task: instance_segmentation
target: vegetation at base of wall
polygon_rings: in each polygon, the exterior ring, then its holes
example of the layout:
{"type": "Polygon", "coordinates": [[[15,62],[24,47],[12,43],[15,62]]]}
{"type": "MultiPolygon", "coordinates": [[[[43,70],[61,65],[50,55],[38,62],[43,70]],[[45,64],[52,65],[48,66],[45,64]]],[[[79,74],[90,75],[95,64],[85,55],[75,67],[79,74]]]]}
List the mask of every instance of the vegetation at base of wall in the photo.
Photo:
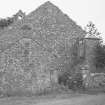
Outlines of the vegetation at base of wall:
{"type": "Polygon", "coordinates": [[[65,72],[65,73],[60,76],[59,75],[58,82],[61,86],[62,85],[69,87],[68,88],[73,90],[78,89],[83,89],[83,81],[82,74],[81,73],[77,73],[71,74],[65,72]]]}
{"type": "Polygon", "coordinates": [[[105,70],[102,68],[105,68],[105,45],[103,45],[100,43],[96,45],[94,51],[95,51],[94,64],[96,66],[97,70],[100,68],[104,70],[105,73],[105,70]]]}

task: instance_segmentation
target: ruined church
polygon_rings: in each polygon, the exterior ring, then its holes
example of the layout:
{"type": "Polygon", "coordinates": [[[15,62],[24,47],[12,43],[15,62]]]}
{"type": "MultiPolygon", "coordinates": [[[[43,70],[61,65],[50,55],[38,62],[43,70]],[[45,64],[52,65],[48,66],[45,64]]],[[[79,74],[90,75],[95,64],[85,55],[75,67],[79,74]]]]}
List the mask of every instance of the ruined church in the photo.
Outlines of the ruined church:
{"type": "Polygon", "coordinates": [[[34,11],[33,11],[27,15],[26,15],[21,11],[19,11],[16,15],[14,19],[16,21],[10,25],[2,30],[0,30],[0,91],[2,91],[5,93],[12,94],[13,92],[17,92],[23,93],[28,92],[37,93],[53,86],[57,83],[57,80],[60,73],[65,71],[74,69],[73,65],[74,66],[81,64],[86,61],[87,62],[91,62],[91,50],[92,48],[88,45],[95,43],[98,39],[86,37],[85,39],[86,33],[84,30],[65,14],[56,6],[50,2],[48,1],[43,4],[34,11]],[[88,59],[86,60],[84,62],[84,59],[88,59]]]}

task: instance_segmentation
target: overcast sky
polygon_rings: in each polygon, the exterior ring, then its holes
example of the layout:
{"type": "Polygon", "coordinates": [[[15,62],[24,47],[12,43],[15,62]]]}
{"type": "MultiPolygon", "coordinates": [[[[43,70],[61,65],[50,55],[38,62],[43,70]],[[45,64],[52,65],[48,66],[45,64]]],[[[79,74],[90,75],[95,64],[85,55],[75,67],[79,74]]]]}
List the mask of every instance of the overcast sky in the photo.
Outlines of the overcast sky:
{"type": "MultiPolygon", "coordinates": [[[[64,13],[68,14],[68,16],[74,20],[78,24],[82,26],[83,27],[90,21],[91,21],[95,24],[99,31],[100,32],[102,33],[102,37],[104,38],[104,43],[105,41],[105,0],[49,0],[50,1],[60,8],[64,13]]],[[[39,6],[45,2],[48,1],[48,0],[0,0],[1,5],[0,6],[0,18],[10,17],[11,16],[17,12],[17,11],[21,9],[21,10],[27,14],[32,11],[36,9],[39,6]]]]}

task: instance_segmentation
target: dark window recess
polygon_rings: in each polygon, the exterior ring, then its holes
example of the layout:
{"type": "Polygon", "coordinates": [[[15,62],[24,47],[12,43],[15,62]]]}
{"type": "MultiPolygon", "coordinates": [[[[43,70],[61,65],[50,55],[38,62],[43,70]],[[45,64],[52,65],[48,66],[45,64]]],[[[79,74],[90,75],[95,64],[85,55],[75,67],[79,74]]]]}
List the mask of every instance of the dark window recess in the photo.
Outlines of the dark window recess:
{"type": "Polygon", "coordinates": [[[85,53],[84,44],[84,40],[80,40],[79,43],[79,55],[81,59],[85,57],[85,53]]]}
{"type": "Polygon", "coordinates": [[[27,50],[24,51],[24,55],[26,58],[29,54],[29,51],[27,50]]]}
{"type": "Polygon", "coordinates": [[[28,25],[24,25],[20,28],[23,30],[31,30],[31,27],[28,25]]]}

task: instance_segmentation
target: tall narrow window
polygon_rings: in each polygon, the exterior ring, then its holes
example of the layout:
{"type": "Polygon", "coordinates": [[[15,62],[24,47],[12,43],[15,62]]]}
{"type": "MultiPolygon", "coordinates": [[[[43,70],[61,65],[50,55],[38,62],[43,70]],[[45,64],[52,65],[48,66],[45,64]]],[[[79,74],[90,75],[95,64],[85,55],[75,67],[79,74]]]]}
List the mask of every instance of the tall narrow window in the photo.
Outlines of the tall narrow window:
{"type": "Polygon", "coordinates": [[[84,49],[85,51],[84,46],[84,40],[80,40],[79,43],[79,56],[80,58],[84,58],[84,54],[85,53],[84,49]]]}

